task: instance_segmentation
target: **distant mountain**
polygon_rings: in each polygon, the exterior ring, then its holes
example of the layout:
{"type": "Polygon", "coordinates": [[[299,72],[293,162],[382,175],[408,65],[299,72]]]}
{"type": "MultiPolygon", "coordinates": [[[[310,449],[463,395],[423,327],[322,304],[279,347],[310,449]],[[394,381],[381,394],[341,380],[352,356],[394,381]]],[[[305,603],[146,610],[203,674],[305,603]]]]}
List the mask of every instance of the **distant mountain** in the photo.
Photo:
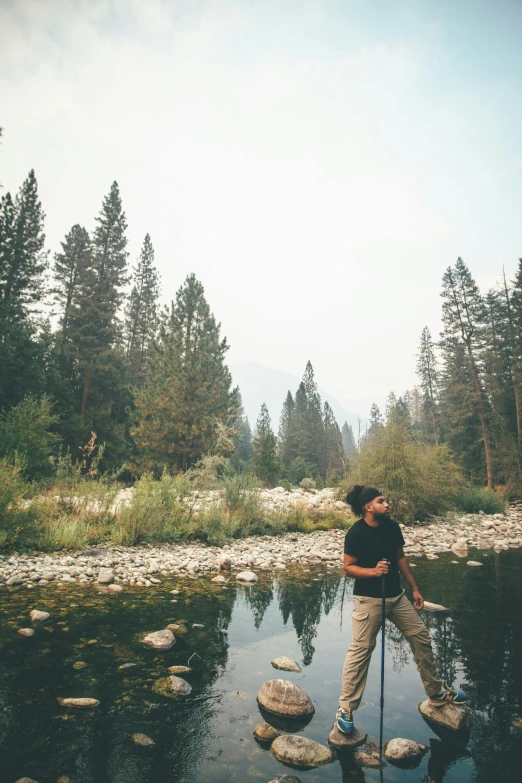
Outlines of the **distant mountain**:
{"type": "MultiPolygon", "coordinates": [[[[282,406],[289,389],[294,397],[301,380],[299,377],[263,366],[254,362],[229,364],[234,384],[239,385],[246,414],[253,430],[263,401],[267,406],[271,417],[273,429],[277,433],[282,406]]],[[[319,389],[322,402],[328,401],[341,428],[345,420],[352,426],[355,438],[357,439],[358,421],[358,415],[345,409],[339,402],[323,390],[319,389]]],[[[360,418],[363,424],[365,419],[360,418]]]]}

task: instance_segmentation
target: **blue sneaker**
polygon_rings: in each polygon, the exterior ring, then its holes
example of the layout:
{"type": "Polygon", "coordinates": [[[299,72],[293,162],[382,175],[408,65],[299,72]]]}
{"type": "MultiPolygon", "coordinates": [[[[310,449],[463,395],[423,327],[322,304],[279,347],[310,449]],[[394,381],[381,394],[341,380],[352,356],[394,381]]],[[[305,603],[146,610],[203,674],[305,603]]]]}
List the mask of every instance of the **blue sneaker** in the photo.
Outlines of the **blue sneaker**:
{"type": "Polygon", "coordinates": [[[336,716],[336,724],[339,730],[344,734],[348,735],[352,734],[354,730],[354,726],[352,714],[351,710],[344,710],[339,707],[336,716]]]}
{"type": "Polygon", "coordinates": [[[466,704],[468,698],[467,694],[455,688],[444,686],[444,690],[433,696],[429,696],[429,703],[435,707],[440,707],[446,704],[451,703],[458,705],[466,704]]]}

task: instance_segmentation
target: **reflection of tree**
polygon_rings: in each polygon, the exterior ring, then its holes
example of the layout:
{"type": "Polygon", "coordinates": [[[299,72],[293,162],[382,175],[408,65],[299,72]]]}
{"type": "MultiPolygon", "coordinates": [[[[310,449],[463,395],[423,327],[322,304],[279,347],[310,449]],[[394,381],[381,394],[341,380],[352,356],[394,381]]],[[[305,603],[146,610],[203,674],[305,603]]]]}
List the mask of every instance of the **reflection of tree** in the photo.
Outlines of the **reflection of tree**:
{"type": "Polygon", "coordinates": [[[400,673],[409,660],[410,650],[409,644],[400,630],[391,622],[387,620],[385,632],[386,634],[385,642],[387,650],[391,653],[393,665],[393,672],[400,673]]]}
{"type": "Polygon", "coordinates": [[[460,655],[459,643],[454,631],[454,626],[452,618],[446,614],[442,615],[426,611],[424,614],[424,621],[430,633],[435,658],[440,677],[444,683],[453,684],[457,676],[457,665],[460,655]]]}
{"type": "Polygon", "coordinates": [[[256,629],[260,628],[264,615],[273,600],[273,590],[265,586],[258,582],[250,587],[246,588],[243,597],[245,603],[252,611],[254,618],[254,624],[256,629]]]}
{"type": "Polygon", "coordinates": [[[277,594],[281,613],[285,624],[291,616],[298,637],[303,655],[303,662],[306,667],[311,663],[315,649],[312,643],[317,634],[317,630],[323,611],[326,615],[331,611],[336,599],[342,574],[338,571],[324,575],[324,579],[307,583],[294,578],[280,577],[277,586],[277,594]]]}

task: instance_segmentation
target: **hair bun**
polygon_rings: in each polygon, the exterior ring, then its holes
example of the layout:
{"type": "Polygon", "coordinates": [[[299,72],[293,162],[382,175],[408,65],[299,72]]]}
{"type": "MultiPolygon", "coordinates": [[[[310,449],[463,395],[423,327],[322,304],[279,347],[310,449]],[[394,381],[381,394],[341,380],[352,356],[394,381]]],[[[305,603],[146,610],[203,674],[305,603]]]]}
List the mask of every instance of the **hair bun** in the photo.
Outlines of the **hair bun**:
{"type": "Polygon", "coordinates": [[[363,489],[364,489],[364,485],[355,485],[348,493],[346,497],[346,503],[352,507],[357,501],[361,494],[363,489]]]}

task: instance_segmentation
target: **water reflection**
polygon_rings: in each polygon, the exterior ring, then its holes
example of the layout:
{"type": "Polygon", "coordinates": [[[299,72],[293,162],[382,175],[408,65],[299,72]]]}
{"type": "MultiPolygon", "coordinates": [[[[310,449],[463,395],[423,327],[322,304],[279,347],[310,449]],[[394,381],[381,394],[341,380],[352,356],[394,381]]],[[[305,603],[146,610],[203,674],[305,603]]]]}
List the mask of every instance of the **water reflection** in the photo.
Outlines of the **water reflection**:
{"type": "MultiPolygon", "coordinates": [[[[26,774],[42,783],[55,783],[59,775],[68,775],[73,783],[179,783],[239,783],[270,780],[285,771],[251,736],[255,724],[262,718],[275,725],[274,716],[260,714],[255,698],[261,683],[275,676],[269,662],[278,654],[292,654],[303,666],[302,674],[282,674],[306,688],[317,711],[308,724],[297,726],[305,735],[324,743],[330,729],[337,702],[342,664],[350,640],[351,588],[339,571],[316,567],[310,573],[285,571],[274,579],[267,573],[252,587],[211,585],[205,578],[165,584],[153,592],[134,590],[112,595],[89,588],[49,586],[45,592],[0,591],[0,728],[1,780],[10,783],[26,774]],[[194,689],[189,696],[173,701],[157,696],[150,687],[171,665],[188,664],[194,669],[187,677],[194,689]],[[175,622],[185,628],[170,651],[160,653],[142,646],[139,635],[175,622]],[[97,711],[69,712],[57,705],[57,696],[93,696],[102,702],[97,711]],[[31,608],[46,608],[52,616],[31,638],[21,638],[15,630],[27,626],[31,608]],[[156,744],[149,748],[137,747],[131,739],[134,732],[146,733],[156,744]],[[174,604],[168,590],[175,586],[181,591],[174,604]],[[119,670],[123,663],[136,663],[135,668],[119,670]],[[192,629],[192,623],[203,623],[204,629],[192,629]],[[81,661],[85,668],[72,668],[81,661]]],[[[388,623],[386,649],[387,686],[385,718],[386,737],[407,736],[429,744],[430,752],[415,771],[387,767],[382,776],[386,782],[430,780],[434,783],[488,783],[495,779],[516,780],[522,734],[511,722],[522,713],[522,549],[500,554],[484,556],[481,569],[451,563],[450,555],[437,561],[419,561],[416,575],[426,599],[451,607],[449,616],[425,613],[441,674],[448,681],[463,685],[470,695],[474,722],[470,738],[444,733],[422,721],[416,706],[424,695],[407,641],[388,623]]],[[[304,783],[359,783],[379,781],[379,772],[357,768],[350,753],[333,765],[298,775],[304,783]]],[[[372,660],[365,707],[356,718],[362,730],[375,734],[378,730],[378,660],[372,660]]]]}

